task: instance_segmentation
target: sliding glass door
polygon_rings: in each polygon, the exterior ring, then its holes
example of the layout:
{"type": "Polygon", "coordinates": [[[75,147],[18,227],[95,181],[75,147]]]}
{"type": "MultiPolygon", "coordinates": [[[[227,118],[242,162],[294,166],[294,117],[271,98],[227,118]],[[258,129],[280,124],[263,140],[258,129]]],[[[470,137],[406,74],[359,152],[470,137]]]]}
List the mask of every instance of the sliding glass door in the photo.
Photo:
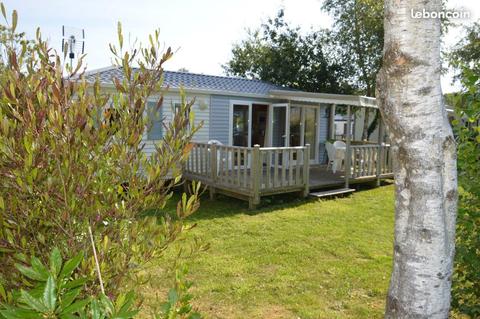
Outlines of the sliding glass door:
{"type": "Polygon", "coordinates": [[[310,160],[316,160],[317,139],[317,109],[313,108],[305,107],[304,110],[304,145],[308,144],[311,146],[310,151],[310,160]]]}
{"type": "Polygon", "coordinates": [[[271,137],[272,135],[271,146],[274,147],[283,147],[287,146],[287,128],[288,108],[288,104],[273,104],[271,107],[271,137]]]}
{"type": "Polygon", "coordinates": [[[303,146],[307,144],[311,145],[310,154],[310,160],[315,162],[317,158],[317,131],[318,111],[316,107],[296,106],[290,106],[289,129],[290,129],[289,136],[289,146],[303,146]]]}
{"type": "Polygon", "coordinates": [[[290,129],[289,146],[299,146],[303,145],[302,136],[302,128],[303,124],[302,117],[302,108],[297,106],[291,106],[290,109],[290,129]]]}

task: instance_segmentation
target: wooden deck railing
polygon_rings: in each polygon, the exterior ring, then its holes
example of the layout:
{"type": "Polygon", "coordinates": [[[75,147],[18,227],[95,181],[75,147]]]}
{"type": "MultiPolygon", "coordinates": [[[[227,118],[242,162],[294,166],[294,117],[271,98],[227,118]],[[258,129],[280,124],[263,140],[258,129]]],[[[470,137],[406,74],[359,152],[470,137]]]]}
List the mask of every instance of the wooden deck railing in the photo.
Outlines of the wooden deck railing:
{"type": "Polygon", "coordinates": [[[212,188],[217,188],[225,190],[230,190],[235,193],[252,199],[252,205],[258,204],[260,196],[264,195],[294,191],[301,191],[307,195],[309,179],[309,146],[299,147],[263,148],[256,146],[252,148],[234,146],[214,145],[203,143],[194,143],[190,155],[184,168],[184,175],[190,179],[196,179],[208,185],[212,188]]]}
{"type": "Polygon", "coordinates": [[[351,172],[350,177],[353,178],[380,176],[386,174],[392,174],[392,158],[390,150],[390,145],[385,145],[365,144],[363,145],[351,145],[350,157],[351,156],[350,162],[351,166],[350,171],[351,172]]]}
{"type": "MultiPolygon", "coordinates": [[[[209,186],[212,195],[217,189],[232,196],[249,200],[251,208],[258,204],[261,196],[298,191],[304,196],[308,196],[310,179],[310,146],[294,147],[247,147],[212,145],[205,143],[193,143],[193,147],[184,168],[184,177],[190,180],[197,180],[209,186]]],[[[392,158],[389,145],[369,145],[352,145],[350,151],[350,173],[347,179],[378,178],[392,173],[392,158]]],[[[345,172],[349,172],[348,168],[345,172]]]]}

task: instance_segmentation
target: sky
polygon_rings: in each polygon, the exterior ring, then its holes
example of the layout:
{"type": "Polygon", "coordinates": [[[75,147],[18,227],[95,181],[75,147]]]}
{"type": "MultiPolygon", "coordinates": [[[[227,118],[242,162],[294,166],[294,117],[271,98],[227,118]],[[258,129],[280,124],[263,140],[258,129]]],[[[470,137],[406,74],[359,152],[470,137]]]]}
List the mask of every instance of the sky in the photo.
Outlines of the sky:
{"type": "MultiPolygon", "coordinates": [[[[89,70],[111,65],[111,56],[107,43],[116,42],[116,29],[118,20],[122,22],[125,37],[125,41],[137,39],[144,42],[152,31],[159,28],[161,33],[161,40],[165,47],[170,46],[175,52],[174,57],[164,66],[168,70],[177,70],[184,67],[191,72],[218,75],[224,74],[221,66],[231,58],[232,45],[245,38],[247,28],[254,29],[269,18],[274,16],[282,6],[285,10],[285,18],[292,25],[299,25],[305,32],[312,28],[330,27],[333,19],[321,10],[321,0],[109,0],[3,0],[8,11],[15,9],[19,12],[18,29],[33,37],[37,27],[40,27],[44,38],[49,40],[51,47],[61,51],[62,25],[84,29],[86,41],[85,48],[87,66],[89,70]]],[[[480,0],[450,0],[448,6],[452,8],[463,8],[471,12],[471,20],[458,20],[460,24],[469,23],[480,18],[480,0]]],[[[462,36],[461,27],[453,27],[444,38],[446,47],[451,46],[462,36]]],[[[444,92],[451,92],[457,88],[451,84],[451,72],[442,78],[442,87],[444,92]]]]}

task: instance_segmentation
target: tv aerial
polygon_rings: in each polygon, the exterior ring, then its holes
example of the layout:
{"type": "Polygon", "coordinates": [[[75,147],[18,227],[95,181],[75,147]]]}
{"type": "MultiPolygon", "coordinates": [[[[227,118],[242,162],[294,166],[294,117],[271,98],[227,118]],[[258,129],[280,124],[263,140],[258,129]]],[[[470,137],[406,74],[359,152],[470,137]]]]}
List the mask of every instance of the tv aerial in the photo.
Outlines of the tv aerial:
{"type": "Polygon", "coordinates": [[[62,52],[66,53],[70,61],[70,66],[74,65],[73,64],[73,60],[79,55],[84,54],[85,42],[85,33],[84,29],[76,28],[74,27],[62,26],[62,52]]]}

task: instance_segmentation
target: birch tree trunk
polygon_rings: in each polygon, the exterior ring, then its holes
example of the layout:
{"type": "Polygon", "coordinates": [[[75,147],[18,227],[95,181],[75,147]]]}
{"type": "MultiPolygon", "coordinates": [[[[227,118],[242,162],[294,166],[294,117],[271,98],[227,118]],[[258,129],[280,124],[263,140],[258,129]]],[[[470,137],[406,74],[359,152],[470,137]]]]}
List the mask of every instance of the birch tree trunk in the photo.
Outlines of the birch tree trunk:
{"type": "Polygon", "coordinates": [[[444,106],[440,82],[440,19],[415,19],[411,17],[411,9],[441,12],[442,8],[441,0],[385,0],[385,37],[383,66],[377,77],[377,95],[382,115],[388,128],[396,162],[394,169],[396,194],[395,213],[395,236],[393,269],[386,305],[386,318],[448,318],[450,305],[450,294],[454,246],[455,224],[457,205],[457,186],[455,144],[444,106]]]}

